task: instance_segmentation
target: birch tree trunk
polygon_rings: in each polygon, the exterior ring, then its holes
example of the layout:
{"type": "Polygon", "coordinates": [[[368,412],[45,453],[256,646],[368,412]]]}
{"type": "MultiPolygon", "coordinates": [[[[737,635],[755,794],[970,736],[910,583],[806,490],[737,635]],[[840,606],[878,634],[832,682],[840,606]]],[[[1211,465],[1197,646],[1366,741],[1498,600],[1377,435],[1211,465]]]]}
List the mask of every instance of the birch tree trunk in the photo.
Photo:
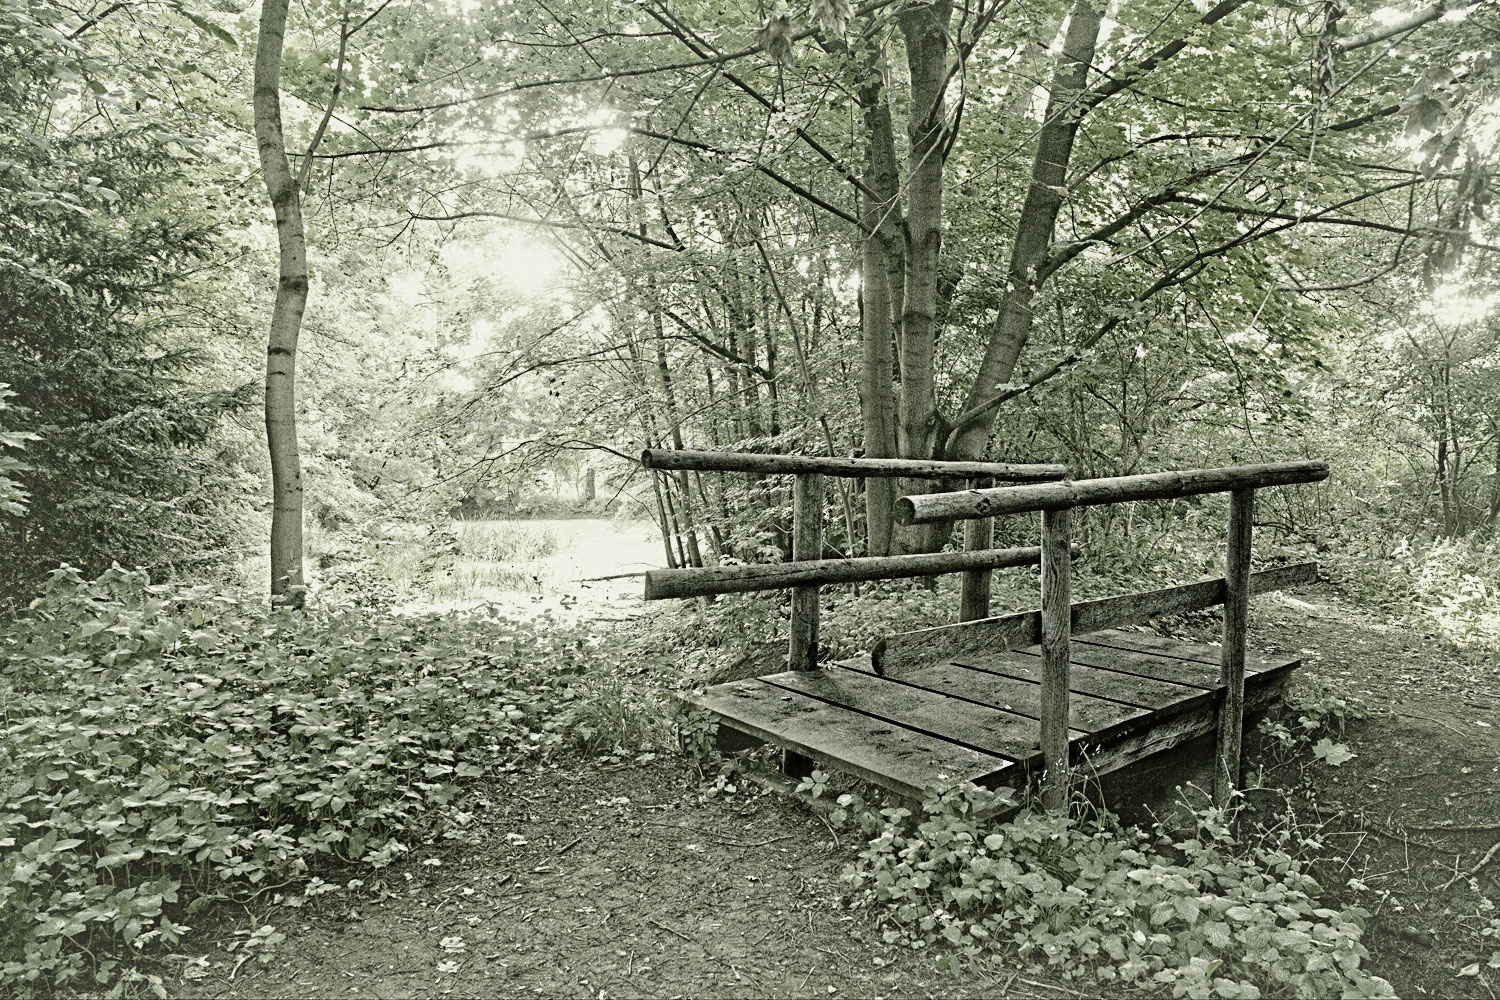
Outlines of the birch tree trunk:
{"type": "Polygon", "coordinates": [[[298,339],[309,292],[305,234],[297,178],[291,173],[282,126],[279,87],[289,0],[263,0],[253,74],[254,127],[264,181],[274,212],[279,248],[279,275],[268,339],[265,387],[265,419],[272,480],[273,508],[270,542],[270,591],[272,603],[300,609],[306,597],[303,562],[303,495],[296,421],[295,363],[298,339]]]}

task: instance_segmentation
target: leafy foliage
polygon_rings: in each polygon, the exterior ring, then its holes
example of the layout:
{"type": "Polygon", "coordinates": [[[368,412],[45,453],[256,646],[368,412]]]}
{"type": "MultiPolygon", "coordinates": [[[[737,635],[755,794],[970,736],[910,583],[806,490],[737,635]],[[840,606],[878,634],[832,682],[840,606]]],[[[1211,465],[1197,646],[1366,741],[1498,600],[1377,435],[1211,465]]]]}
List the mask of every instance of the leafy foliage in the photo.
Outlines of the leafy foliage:
{"type": "Polygon", "coordinates": [[[229,498],[244,487],[222,455],[205,446],[221,415],[247,401],[242,395],[204,386],[205,352],[181,337],[163,315],[180,280],[208,254],[214,227],[192,206],[170,196],[182,173],[168,145],[146,134],[126,134],[40,150],[20,146],[5,154],[32,173],[71,177],[93,193],[91,202],[69,208],[36,198],[0,178],[0,209],[9,219],[7,247],[44,268],[0,267],[0,382],[10,383],[16,410],[39,437],[16,478],[32,497],[26,518],[0,515],[0,590],[11,596],[29,592],[46,569],[67,560],[97,574],[114,560],[156,565],[228,546],[240,524],[229,498]]]}
{"type": "MultiPolygon", "coordinates": [[[[28,468],[17,454],[31,441],[40,440],[33,432],[6,429],[0,425],[0,515],[19,516],[24,513],[29,494],[15,477],[28,468]]],[[[15,395],[5,383],[0,383],[0,414],[11,408],[7,401],[15,395]]]]}
{"type": "Polygon", "coordinates": [[[993,793],[969,786],[926,801],[919,819],[904,809],[884,809],[873,838],[846,874],[861,901],[879,908],[887,939],[922,947],[943,944],[973,958],[1014,947],[1023,960],[1075,977],[1146,988],[1170,987],[1173,997],[1260,997],[1262,989],[1299,996],[1394,996],[1388,983],[1363,971],[1363,911],[1318,906],[1319,887],[1283,843],[1236,844],[1221,812],[1201,812],[1197,831],[1189,837],[1152,839],[1137,830],[1030,812],[997,827],[977,818],[994,802],[993,793]]]}
{"type": "Polygon", "coordinates": [[[107,979],[124,949],[179,941],[193,912],[209,901],[353,866],[379,869],[423,838],[461,836],[468,816],[457,807],[460,783],[556,747],[576,718],[565,711],[584,660],[581,643],[542,624],[501,620],[481,612],[449,617],[396,617],[382,610],[333,605],[293,614],[235,598],[150,584],[143,573],[112,569],[91,583],[67,566],[54,572],[32,611],[0,636],[4,729],[0,745],[0,910],[1,981],[71,980],[88,971],[107,979]]]}

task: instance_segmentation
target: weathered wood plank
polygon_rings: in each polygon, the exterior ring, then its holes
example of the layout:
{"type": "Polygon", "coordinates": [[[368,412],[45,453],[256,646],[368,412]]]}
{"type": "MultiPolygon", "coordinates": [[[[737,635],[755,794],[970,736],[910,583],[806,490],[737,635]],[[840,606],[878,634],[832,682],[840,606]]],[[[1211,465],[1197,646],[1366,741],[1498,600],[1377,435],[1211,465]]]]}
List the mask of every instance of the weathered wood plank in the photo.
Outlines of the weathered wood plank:
{"type": "Polygon", "coordinates": [[[1227,805],[1233,792],[1241,783],[1241,747],[1244,713],[1246,656],[1255,490],[1239,489],[1231,494],[1228,523],[1225,579],[1226,593],[1224,608],[1220,680],[1225,689],[1219,709],[1214,795],[1216,804],[1222,808],[1227,805]]]}
{"type": "MultiPolygon", "coordinates": [[[[818,560],[822,553],[824,484],[822,475],[815,473],[805,473],[797,476],[794,482],[793,500],[794,514],[792,557],[794,561],[818,560]]],[[[789,667],[793,670],[813,670],[817,664],[820,629],[819,589],[816,583],[797,585],[792,591],[789,630],[789,667]]]]}
{"type": "MultiPolygon", "coordinates": [[[[1026,717],[1030,728],[1029,746],[1039,749],[1040,687],[1038,683],[949,662],[936,664],[903,676],[893,682],[939,692],[1026,717]]],[[[1074,726],[1069,732],[1071,738],[1110,728],[1127,721],[1142,718],[1150,713],[1147,709],[1079,693],[1072,700],[1072,719],[1074,726]]]]}
{"type": "MultiPolygon", "coordinates": [[[[1081,655],[1075,648],[1070,671],[1070,690],[1151,710],[1167,707],[1188,700],[1211,697],[1212,686],[1184,685],[1143,673],[1126,672],[1110,669],[1110,657],[1081,655]]],[[[1040,683],[1044,672],[1043,660],[1039,653],[1029,650],[966,656],[954,660],[963,665],[1040,683]]]]}
{"type": "Polygon", "coordinates": [[[1072,648],[1074,665],[1086,665],[1141,677],[1170,682],[1203,690],[1213,690],[1218,688],[1218,669],[1206,663],[1178,658],[1158,652],[1146,651],[1095,642],[1098,637],[1112,634],[1106,632],[1077,638],[1072,648]]]}
{"type": "MultiPolygon", "coordinates": [[[[1215,734],[1217,713],[1214,700],[1188,705],[1176,713],[1158,713],[1151,718],[1150,725],[1132,728],[1123,738],[1100,739],[1093,735],[1073,742],[1074,766],[1101,775],[1118,771],[1198,737],[1215,734]]],[[[1247,686],[1245,707],[1247,715],[1269,708],[1284,691],[1287,678],[1286,674],[1266,674],[1258,685],[1247,686]]]]}
{"type": "Polygon", "coordinates": [[[697,597],[716,594],[775,590],[801,586],[940,575],[955,572],[988,571],[994,568],[1036,565],[1042,556],[1040,546],[843,559],[823,559],[766,565],[750,565],[654,570],[645,572],[645,600],[697,597]]]}
{"type": "Polygon", "coordinates": [[[982,782],[1015,765],[1006,760],[839,707],[826,702],[752,679],[715,686],[702,694],[683,698],[707,710],[734,728],[823,761],[828,765],[917,800],[928,787],[969,781],[982,782]]]}
{"type": "Polygon", "coordinates": [[[1177,471],[1128,476],[908,496],[898,499],[894,516],[899,523],[914,524],[1122,502],[1161,499],[1321,481],[1329,476],[1329,464],[1320,460],[1287,462],[1177,471]]]}
{"type": "Polygon", "coordinates": [[[1066,465],[1054,464],[925,461],[920,460],[851,458],[664,449],[646,449],[641,456],[641,464],[649,469],[742,472],[769,474],[803,474],[810,473],[849,478],[967,478],[981,476],[1016,482],[1037,482],[1063,479],[1067,472],[1066,465]]]}
{"type": "MultiPolygon", "coordinates": [[[[1078,642],[1104,649],[1130,649],[1153,655],[1162,655],[1174,660],[1198,664],[1208,667],[1215,686],[1219,683],[1219,669],[1222,654],[1218,645],[1201,644],[1159,636],[1153,633],[1128,630],[1107,630],[1079,638],[1078,642]]],[[[1254,674],[1283,667],[1289,661],[1288,657],[1268,657],[1247,652],[1246,661],[1247,674],[1254,674]]]]}
{"type": "MultiPolygon", "coordinates": [[[[872,654],[877,672],[893,675],[936,660],[949,659],[972,652],[1022,648],[1041,643],[1041,611],[1030,611],[992,618],[918,630],[885,637],[876,644],[872,654]]],[[[1217,579],[1165,589],[1073,604],[1070,632],[1075,636],[1139,622],[1154,614],[1188,611],[1223,603],[1225,591],[1223,579],[1217,579]]],[[[1252,595],[1316,580],[1317,564],[1312,562],[1260,571],[1251,576],[1250,588],[1252,595]]]]}
{"type": "Polygon", "coordinates": [[[903,685],[851,670],[827,669],[809,672],[788,672],[759,678],[762,682],[791,690],[912,729],[923,731],[969,748],[1017,762],[1034,756],[1037,724],[1032,719],[926,689],[903,685]]]}

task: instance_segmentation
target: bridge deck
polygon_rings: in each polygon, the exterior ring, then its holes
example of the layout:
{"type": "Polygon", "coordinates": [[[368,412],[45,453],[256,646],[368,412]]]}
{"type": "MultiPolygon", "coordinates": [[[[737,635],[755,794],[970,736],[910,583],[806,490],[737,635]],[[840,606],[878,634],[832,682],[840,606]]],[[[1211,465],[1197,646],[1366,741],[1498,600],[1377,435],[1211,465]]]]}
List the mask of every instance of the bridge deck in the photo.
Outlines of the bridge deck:
{"type": "MultiPolygon", "coordinates": [[[[792,671],[718,685],[686,700],[708,710],[725,726],[802,754],[906,796],[920,799],[926,791],[970,781],[989,786],[1020,786],[1038,759],[1041,658],[1038,646],[1020,650],[963,656],[886,679],[851,661],[812,671],[792,671]]],[[[1109,630],[1072,636],[1070,690],[1071,751],[1075,765],[1102,776],[1213,730],[1219,697],[1219,647],[1170,640],[1139,631],[1109,630]]],[[[1247,656],[1245,701],[1247,713],[1270,704],[1301,660],[1264,658],[1247,656]]]]}

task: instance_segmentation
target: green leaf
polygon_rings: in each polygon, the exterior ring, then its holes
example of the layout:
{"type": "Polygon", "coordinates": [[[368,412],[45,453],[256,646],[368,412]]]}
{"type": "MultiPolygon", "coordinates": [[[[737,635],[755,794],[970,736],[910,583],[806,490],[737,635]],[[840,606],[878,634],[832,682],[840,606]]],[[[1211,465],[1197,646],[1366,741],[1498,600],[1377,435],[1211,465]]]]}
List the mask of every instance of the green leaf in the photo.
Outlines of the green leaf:
{"type": "Polygon", "coordinates": [[[1313,749],[1314,756],[1333,766],[1339,766],[1357,756],[1344,744],[1337,743],[1326,737],[1316,744],[1313,749]]]}

